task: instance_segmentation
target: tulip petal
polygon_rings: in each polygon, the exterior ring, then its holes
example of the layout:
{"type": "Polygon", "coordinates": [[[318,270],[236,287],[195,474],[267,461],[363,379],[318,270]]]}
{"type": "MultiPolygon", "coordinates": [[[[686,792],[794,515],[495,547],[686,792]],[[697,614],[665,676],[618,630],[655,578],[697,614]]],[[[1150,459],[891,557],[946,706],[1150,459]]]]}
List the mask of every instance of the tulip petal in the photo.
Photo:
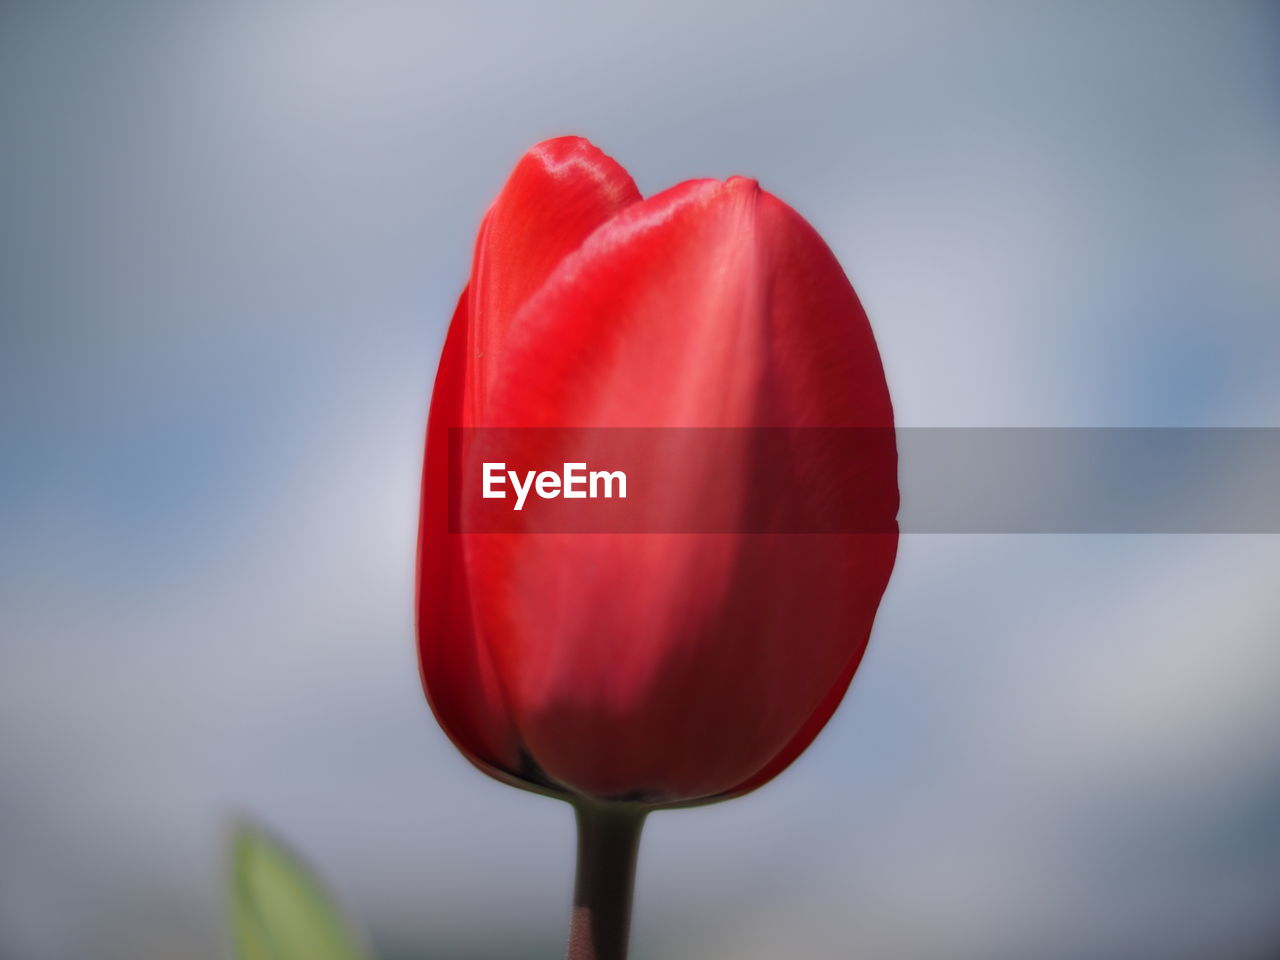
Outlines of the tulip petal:
{"type": "Polygon", "coordinates": [[[486,216],[477,240],[471,282],[459,301],[446,338],[431,405],[424,470],[417,601],[419,654],[424,690],[442,726],[465,756],[494,776],[548,787],[522,748],[489,653],[473,624],[470,587],[463,569],[460,538],[448,532],[448,431],[472,423],[484,392],[484,378],[518,309],[543,283],[563,257],[577,248],[596,228],[628,204],[639,200],[639,192],[625,170],[583,138],[566,137],[542,142],[524,155],[486,216]]]}
{"type": "Polygon", "coordinates": [[[479,398],[486,394],[489,372],[517,312],[565,256],[578,248],[595,229],[625,207],[640,200],[639,192],[627,171],[584,138],[564,137],[542,142],[523,155],[486,216],[477,241],[470,285],[474,387],[479,398]]]}
{"type": "Polygon", "coordinates": [[[863,641],[813,713],[782,750],[763,767],[746,780],[737,784],[714,798],[718,800],[727,799],[745,794],[770,781],[793,763],[809,746],[831,718],[847,691],[864,654],[868,637],[863,641]]]}
{"type": "Polygon", "coordinates": [[[519,743],[487,650],[479,643],[472,623],[470,593],[464,574],[460,539],[448,532],[448,430],[461,424],[468,327],[468,291],[463,290],[446,336],[429,412],[418,550],[417,599],[417,629],[420,666],[425,693],[441,725],[462,753],[486,771],[518,775],[521,759],[519,743]]]}
{"type": "MultiPolygon", "coordinates": [[[[597,536],[528,533],[467,538],[468,577],[486,586],[473,605],[525,747],[551,778],[589,796],[671,803],[725,794],[769,771],[840,698],[833,685],[861,655],[896,553],[896,534],[638,534],[597,536]]],[[[832,253],[800,215],[746,179],[691,181],[623,210],[562,260],[510,324],[481,418],[488,425],[528,427],[889,427],[893,417],[879,356],[864,312],[832,253]]],[[[896,462],[870,464],[867,490],[830,493],[896,497],[896,462]]],[[[752,453],[747,448],[726,473],[724,495],[748,498],[752,453]]]]}

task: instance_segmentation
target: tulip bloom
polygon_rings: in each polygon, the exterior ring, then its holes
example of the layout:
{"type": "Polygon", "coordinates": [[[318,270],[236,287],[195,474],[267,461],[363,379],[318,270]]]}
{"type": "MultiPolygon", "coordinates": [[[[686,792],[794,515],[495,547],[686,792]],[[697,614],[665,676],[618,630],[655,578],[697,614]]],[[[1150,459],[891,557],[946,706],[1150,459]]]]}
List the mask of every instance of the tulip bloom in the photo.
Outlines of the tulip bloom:
{"type": "MultiPolygon", "coordinates": [[[[623,168],[583,139],[563,138],[540,143],[522,158],[480,225],[471,273],[448,330],[431,403],[425,458],[418,575],[418,634],[422,679],[436,717],[461,752],[479,768],[505,782],[569,799],[580,812],[579,878],[571,957],[623,956],[630,879],[640,818],[648,810],[732,798],[768,782],[800,754],[833,714],[861,658],[896,555],[896,526],[884,533],[466,533],[449,521],[479,502],[450,502],[450,437],[452,428],[892,428],[892,410],[879,355],[864,310],[830,249],[795,211],[748,179],[688,181],[644,200],[623,168]]],[[[667,496],[749,502],[758,453],[744,443],[738,457],[715,477],[719,489],[669,490],[667,496]]],[[[896,458],[889,452],[866,466],[862,488],[827,492],[897,502],[896,458]]],[[[804,457],[794,471],[822,488],[823,461],[804,457]]]]}

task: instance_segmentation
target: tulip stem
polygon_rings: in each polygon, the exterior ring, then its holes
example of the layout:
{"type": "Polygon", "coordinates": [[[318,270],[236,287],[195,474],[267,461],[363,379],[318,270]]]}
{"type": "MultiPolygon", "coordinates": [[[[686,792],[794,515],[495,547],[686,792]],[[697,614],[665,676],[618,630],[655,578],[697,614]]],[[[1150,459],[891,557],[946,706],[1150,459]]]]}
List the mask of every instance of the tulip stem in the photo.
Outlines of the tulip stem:
{"type": "Polygon", "coordinates": [[[626,960],[633,889],[639,842],[645,812],[631,807],[580,802],[575,805],[578,834],[577,868],[567,956],[567,960],[626,960]]]}

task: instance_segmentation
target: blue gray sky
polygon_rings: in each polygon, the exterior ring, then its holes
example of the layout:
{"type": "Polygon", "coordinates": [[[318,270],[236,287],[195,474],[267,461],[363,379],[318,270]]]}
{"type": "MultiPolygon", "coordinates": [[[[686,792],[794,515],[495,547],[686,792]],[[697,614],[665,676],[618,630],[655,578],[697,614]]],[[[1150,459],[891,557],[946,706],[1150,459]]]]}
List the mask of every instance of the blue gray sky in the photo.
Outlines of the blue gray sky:
{"type": "MultiPolygon", "coordinates": [[[[412,643],[412,571],[421,435],[435,361],[482,213],[522,150],[544,137],[579,132],[620,159],[648,194],[687,177],[749,174],[808,216],[837,252],[872,317],[900,422],[912,426],[1280,426],[1280,21],[1267,3],[830,5],[250,3],[7,4],[0,17],[0,952],[11,959],[221,957],[221,843],[231,814],[255,815],[309,855],[381,943],[410,957],[557,956],[566,918],[573,850],[568,808],[487,781],[453,752],[421,699],[412,643]]],[[[637,958],[890,957],[905,960],[1263,957],[1280,941],[1280,538],[1273,536],[906,536],[867,658],[833,723],[792,770],[757,794],[721,806],[652,817],[642,855],[635,929],[637,958]]]]}

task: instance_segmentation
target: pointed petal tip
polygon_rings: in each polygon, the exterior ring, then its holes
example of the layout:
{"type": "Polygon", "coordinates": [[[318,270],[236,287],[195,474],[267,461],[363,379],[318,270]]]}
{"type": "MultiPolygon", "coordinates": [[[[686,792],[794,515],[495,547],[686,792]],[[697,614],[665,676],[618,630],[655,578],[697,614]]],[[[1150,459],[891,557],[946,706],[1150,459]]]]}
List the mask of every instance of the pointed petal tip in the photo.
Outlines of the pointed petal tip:
{"type": "Polygon", "coordinates": [[[554,154],[566,151],[588,149],[598,149],[589,139],[576,135],[560,135],[562,136],[551,137],[540,141],[530,148],[528,152],[549,152],[554,154]]]}
{"type": "Polygon", "coordinates": [[[586,164],[600,167],[602,174],[630,179],[623,165],[588,139],[577,135],[565,135],[540,141],[528,150],[522,159],[534,159],[550,172],[555,173],[586,164]]]}

